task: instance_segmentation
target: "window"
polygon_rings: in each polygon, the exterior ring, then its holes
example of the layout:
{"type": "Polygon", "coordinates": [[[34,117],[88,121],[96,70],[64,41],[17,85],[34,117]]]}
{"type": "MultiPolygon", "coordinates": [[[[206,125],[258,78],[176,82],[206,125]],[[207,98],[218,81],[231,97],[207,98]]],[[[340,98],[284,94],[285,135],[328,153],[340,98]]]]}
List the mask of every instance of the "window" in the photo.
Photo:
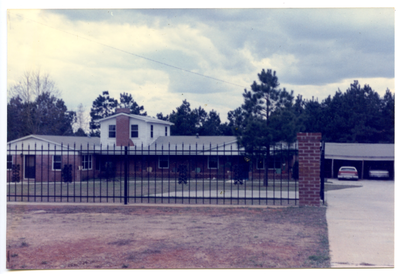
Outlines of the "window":
{"type": "Polygon", "coordinates": [[[151,138],[153,138],[153,125],[151,125],[151,138]]]}
{"type": "Polygon", "coordinates": [[[138,125],[131,125],[131,138],[138,138],[138,125]]]}
{"type": "Polygon", "coordinates": [[[12,155],[7,155],[7,169],[12,169],[12,155]]]}
{"type": "Polygon", "coordinates": [[[260,158],[258,158],[257,161],[257,169],[264,169],[264,159],[260,158]]]}
{"type": "Polygon", "coordinates": [[[280,169],[282,164],[281,162],[281,158],[279,157],[274,157],[276,158],[272,158],[269,163],[269,169],[278,169],[276,168],[280,169]]]}
{"type": "Polygon", "coordinates": [[[208,159],[208,169],[218,169],[219,165],[218,156],[209,156],[208,159]]]}
{"type": "Polygon", "coordinates": [[[62,160],[61,162],[62,158],[61,155],[53,155],[53,170],[61,170],[62,160]]]}
{"type": "Polygon", "coordinates": [[[83,170],[91,170],[92,168],[92,156],[90,155],[82,155],[82,164],[83,170]]]}
{"type": "Polygon", "coordinates": [[[158,163],[159,163],[158,165],[160,169],[168,169],[169,167],[169,160],[168,156],[159,156],[159,160],[158,163]]]}
{"type": "Polygon", "coordinates": [[[168,136],[168,127],[165,127],[165,136],[168,136]]]}
{"type": "Polygon", "coordinates": [[[116,136],[116,126],[114,125],[109,125],[109,138],[115,138],[116,136]]]}

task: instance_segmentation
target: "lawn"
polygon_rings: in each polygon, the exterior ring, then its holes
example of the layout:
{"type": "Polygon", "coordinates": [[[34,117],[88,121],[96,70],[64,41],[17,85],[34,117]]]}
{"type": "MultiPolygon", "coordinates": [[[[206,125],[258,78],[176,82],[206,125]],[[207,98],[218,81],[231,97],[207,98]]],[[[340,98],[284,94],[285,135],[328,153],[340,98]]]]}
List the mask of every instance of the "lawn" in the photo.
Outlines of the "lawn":
{"type": "MultiPolygon", "coordinates": [[[[293,198],[298,198],[297,192],[298,190],[298,184],[294,181],[286,181],[270,180],[268,188],[264,186],[262,181],[258,180],[250,180],[246,181],[242,184],[235,184],[230,180],[193,179],[184,184],[175,179],[154,180],[146,178],[138,178],[134,180],[131,178],[128,182],[128,190],[129,202],[152,203],[205,203],[266,204],[267,196],[270,201],[269,204],[275,204],[275,200],[283,198],[287,202],[293,203],[293,198]]],[[[124,202],[124,196],[125,190],[123,180],[117,178],[110,180],[94,180],[68,183],[52,182],[39,182],[9,183],[7,186],[7,193],[9,201],[38,201],[61,202],[83,202],[120,203],[124,202]]]]}
{"type": "Polygon", "coordinates": [[[7,269],[14,269],[141,269],[222,268],[226,269],[239,268],[321,268],[330,267],[329,246],[325,207],[270,207],[178,206],[109,205],[93,206],[71,204],[65,205],[43,204],[32,203],[22,205],[7,203],[7,269]]]}

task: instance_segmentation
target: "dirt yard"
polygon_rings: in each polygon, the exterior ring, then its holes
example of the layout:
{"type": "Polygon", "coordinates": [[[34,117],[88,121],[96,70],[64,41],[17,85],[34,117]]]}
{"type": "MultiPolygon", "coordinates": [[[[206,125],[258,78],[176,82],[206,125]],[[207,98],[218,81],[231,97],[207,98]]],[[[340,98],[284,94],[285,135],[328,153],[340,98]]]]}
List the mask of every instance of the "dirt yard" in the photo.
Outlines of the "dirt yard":
{"type": "Polygon", "coordinates": [[[144,206],[112,206],[35,204],[19,205],[8,203],[7,212],[7,269],[72,269],[171,268],[295,268],[330,267],[329,248],[325,215],[326,208],[295,207],[281,208],[210,207],[144,206]]]}

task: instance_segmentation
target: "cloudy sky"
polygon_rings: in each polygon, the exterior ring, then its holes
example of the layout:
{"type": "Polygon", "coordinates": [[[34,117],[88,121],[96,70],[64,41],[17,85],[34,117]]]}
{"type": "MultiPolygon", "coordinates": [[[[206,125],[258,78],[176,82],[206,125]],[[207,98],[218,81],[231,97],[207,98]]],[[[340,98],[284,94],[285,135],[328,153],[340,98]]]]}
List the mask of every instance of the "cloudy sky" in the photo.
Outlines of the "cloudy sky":
{"type": "Polygon", "coordinates": [[[222,120],[226,121],[227,113],[243,104],[242,94],[244,89],[249,87],[262,69],[276,70],[282,88],[291,90],[307,99],[317,98],[321,101],[338,90],[345,91],[355,79],[362,85],[368,84],[382,96],[387,88],[395,92],[394,71],[394,30],[395,10],[390,8],[282,9],[257,8],[253,9],[228,9],[31,9],[27,10],[11,9],[7,11],[7,87],[11,86],[18,82],[24,72],[38,69],[49,74],[62,92],[61,96],[69,109],[75,110],[81,102],[89,112],[92,102],[106,89],[117,100],[122,92],[131,93],[136,101],[153,117],[158,113],[169,114],[186,98],[193,108],[202,107],[209,111],[213,109],[219,112],[222,120]]]}

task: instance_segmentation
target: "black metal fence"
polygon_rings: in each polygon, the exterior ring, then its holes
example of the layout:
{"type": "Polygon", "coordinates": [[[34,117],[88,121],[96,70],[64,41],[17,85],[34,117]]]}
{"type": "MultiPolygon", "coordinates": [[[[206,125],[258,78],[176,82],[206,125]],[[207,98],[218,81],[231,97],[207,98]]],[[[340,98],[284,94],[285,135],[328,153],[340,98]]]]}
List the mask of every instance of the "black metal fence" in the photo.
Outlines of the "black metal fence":
{"type": "Polygon", "coordinates": [[[79,147],[60,144],[43,146],[31,145],[8,147],[7,158],[7,201],[53,202],[120,203],[161,203],[206,204],[294,205],[298,203],[298,179],[297,148],[282,144],[271,147],[269,157],[260,151],[250,155],[232,146],[224,145],[215,147],[179,145],[145,147],[109,147],[93,146],[79,147]]]}
{"type": "Polygon", "coordinates": [[[320,151],[321,149],[320,162],[320,198],[322,201],[324,205],[325,203],[325,188],[324,190],[325,184],[325,143],[326,142],[322,141],[320,151]]]}

